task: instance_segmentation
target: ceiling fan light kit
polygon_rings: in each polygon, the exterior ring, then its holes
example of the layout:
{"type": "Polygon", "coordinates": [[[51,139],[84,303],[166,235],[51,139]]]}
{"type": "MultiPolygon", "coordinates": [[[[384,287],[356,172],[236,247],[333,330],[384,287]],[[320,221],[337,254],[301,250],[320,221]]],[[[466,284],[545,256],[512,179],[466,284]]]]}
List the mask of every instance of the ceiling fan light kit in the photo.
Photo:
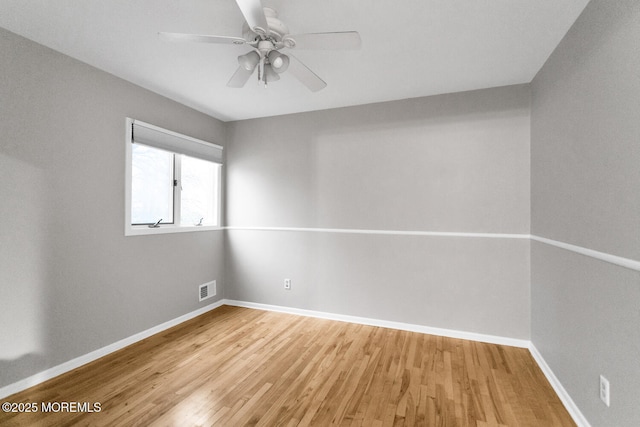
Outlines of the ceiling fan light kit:
{"type": "Polygon", "coordinates": [[[273,65],[267,64],[264,67],[264,78],[265,82],[268,81],[276,81],[280,80],[280,77],[278,73],[276,73],[272,66],[273,65]]]}
{"type": "Polygon", "coordinates": [[[171,33],[162,32],[158,35],[165,40],[223,44],[247,45],[253,49],[248,53],[238,56],[238,68],[227,84],[228,87],[239,88],[243,87],[257,68],[258,81],[266,86],[268,82],[280,80],[280,74],[287,71],[309,89],[315,93],[328,85],[324,81],[293,55],[280,53],[280,49],[339,50],[355,50],[360,48],[361,42],[359,35],[356,31],[316,33],[307,33],[291,35],[287,26],[278,19],[276,10],[262,6],[260,0],[236,0],[245,20],[242,31],[243,38],[226,36],[171,33]]]}
{"type": "Polygon", "coordinates": [[[281,53],[276,50],[272,50],[268,55],[269,61],[273,68],[276,73],[283,73],[288,69],[290,60],[288,56],[281,53]]]}
{"type": "Polygon", "coordinates": [[[256,51],[251,51],[246,54],[238,56],[238,62],[241,67],[248,71],[253,71],[256,67],[260,61],[260,56],[256,51]]]}

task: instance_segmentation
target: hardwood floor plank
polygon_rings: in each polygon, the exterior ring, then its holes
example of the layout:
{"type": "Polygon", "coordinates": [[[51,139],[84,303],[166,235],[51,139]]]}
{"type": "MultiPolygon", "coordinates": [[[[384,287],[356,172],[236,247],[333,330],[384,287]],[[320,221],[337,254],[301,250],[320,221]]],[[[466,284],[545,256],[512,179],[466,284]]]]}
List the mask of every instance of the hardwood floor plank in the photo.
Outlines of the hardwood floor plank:
{"type": "Polygon", "coordinates": [[[135,425],[146,426],[332,426],[513,426],[576,426],[527,349],[459,340],[397,330],[234,307],[223,306],[37,386],[4,399],[10,402],[88,402],[101,404],[101,412],[75,412],[0,413],[0,425],[15,426],[135,425]]]}

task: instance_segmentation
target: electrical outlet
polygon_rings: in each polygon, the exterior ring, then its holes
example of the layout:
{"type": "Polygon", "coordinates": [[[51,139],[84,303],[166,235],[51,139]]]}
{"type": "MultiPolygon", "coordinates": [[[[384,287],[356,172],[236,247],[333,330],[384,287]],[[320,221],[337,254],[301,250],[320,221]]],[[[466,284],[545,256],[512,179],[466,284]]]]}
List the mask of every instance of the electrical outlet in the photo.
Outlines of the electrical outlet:
{"type": "Polygon", "coordinates": [[[607,406],[608,408],[610,405],[610,386],[609,382],[604,376],[600,375],[600,398],[607,406]]]}
{"type": "Polygon", "coordinates": [[[290,290],[291,288],[291,279],[284,279],[284,289],[286,290],[290,290]]]}

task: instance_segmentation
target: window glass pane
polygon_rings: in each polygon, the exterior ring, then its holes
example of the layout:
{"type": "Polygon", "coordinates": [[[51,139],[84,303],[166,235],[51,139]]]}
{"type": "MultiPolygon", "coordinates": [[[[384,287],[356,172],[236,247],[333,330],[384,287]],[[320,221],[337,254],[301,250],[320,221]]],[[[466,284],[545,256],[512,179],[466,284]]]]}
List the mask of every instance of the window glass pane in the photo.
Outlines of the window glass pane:
{"type": "Polygon", "coordinates": [[[218,217],[218,171],[219,165],[214,163],[182,155],[181,172],[182,176],[181,189],[181,225],[191,225],[198,224],[202,218],[202,225],[217,225],[218,217]]]}
{"type": "Polygon", "coordinates": [[[131,218],[132,224],[152,224],[162,218],[162,223],[173,223],[173,188],[174,170],[173,154],[165,151],[139,144],[132,144],[132,189],[131,218]]]}

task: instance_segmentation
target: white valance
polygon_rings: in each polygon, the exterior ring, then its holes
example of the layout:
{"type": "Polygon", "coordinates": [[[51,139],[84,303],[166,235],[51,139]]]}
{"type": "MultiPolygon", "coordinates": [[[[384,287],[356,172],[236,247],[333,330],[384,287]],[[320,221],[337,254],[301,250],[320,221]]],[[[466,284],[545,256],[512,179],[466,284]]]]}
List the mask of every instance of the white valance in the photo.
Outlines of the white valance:
{"type": "Polygon", "coordinates": [[[150,146],[175,153],[181,154],[221,164],[223,159],[223,147],[209,142],[204,141],[167,130],[136,120],[132,120],[132,143],[137,143],[150,146]]]}

